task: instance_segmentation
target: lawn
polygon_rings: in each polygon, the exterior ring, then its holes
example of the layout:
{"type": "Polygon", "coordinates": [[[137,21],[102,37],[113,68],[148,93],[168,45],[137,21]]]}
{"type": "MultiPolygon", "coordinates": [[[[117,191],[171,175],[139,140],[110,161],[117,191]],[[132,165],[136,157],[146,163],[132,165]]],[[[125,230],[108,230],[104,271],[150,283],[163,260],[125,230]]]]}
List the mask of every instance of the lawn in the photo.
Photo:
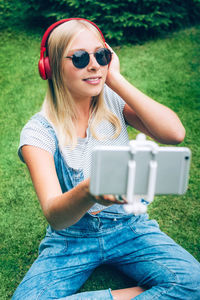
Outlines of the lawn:
{"type": "MultiPolygon", "coordinates": [[[[36,257],[39,243],[45,232],[46,222],[41,210],[25,165],[19,161],[17,154],[20,132],[23,126],[32,115],[40,109],[45,93],[46,83],[39,78],[37,67],[41,35],[37,33],[15,30],[0,32],[0,66],[1,70],[0,77],[1,88],[0,103],[0,128],[1,132],[0,147],[0,233],[0,300],[10,299],[15,289],[36,257]]],[[[164,38],[147,42],[141,45],[126,45],[115,48],[120,58],[121,64],[121,71],[129,81],[153,98],[173,109],[180,117],[186,129],[186,138],[180,146],[185,146],[190,148],[192,152],[192,160],[188,192],[183,196],[157,196],[149,208],[149,214],[159,222],[161,229],[167,233],[177,242],[189,251],[200,261],[200,210],[199,197],[200,175],[200,153],[199,149],[200,143],[199,135],[200,121],[200,43],[200,27],[194,27],[170,34],[164,38]]],[[[131,284],[130,280],[105,267],[97,269],[81,290],[87,290],[125,287],[131,284]]],[[[134,138],[138,132],[129,128],[130,138],[134,138]]]]}

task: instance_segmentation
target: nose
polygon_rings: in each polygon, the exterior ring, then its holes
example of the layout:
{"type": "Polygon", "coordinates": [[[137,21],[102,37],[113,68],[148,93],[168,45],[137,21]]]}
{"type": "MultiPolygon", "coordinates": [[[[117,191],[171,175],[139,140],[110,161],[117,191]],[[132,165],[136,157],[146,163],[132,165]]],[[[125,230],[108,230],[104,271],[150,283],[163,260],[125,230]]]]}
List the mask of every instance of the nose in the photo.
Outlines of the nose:
{"type": "Polygon", "coordinates": [[[88,65],[88,69],[91,70],[97,70],[101,67],[100,66],[95,57],[94,54],[90,54],[90,60],[88,65]]]}

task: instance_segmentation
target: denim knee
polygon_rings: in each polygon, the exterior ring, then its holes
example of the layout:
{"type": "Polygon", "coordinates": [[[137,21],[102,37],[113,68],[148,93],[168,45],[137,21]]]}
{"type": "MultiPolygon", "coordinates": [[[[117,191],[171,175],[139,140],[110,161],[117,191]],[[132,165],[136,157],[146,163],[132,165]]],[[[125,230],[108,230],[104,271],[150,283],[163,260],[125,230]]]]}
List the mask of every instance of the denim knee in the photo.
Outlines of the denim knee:
{"type": "Polygon", "coordinates": [[[157,299],[168,300],[172,299],[187,300],[200,300],[200,264],[192,258],[189,263],[182,260],[179,261],[179,267],[177,264],[178,261],[176,261],[177,270],[175,267],[171,269],[162,266],[163,273],[161,277],[161,273],[153,280],[149,286],[146,286],[147,289],[141,294],[133,298],[139,300],[148,300],[157,299]]]}
{"type": "Polygon", "coordinates": [[[111,294],[111,289],[107,289],[109,290],[104,290],[94,291],[84,292],[69,296],[62,298],[57,299],[59,300],[92,300],[113,300],[112,293],[111,294]]]}
{"type": "Polygon", "coordinates": [[[184,289],[189,292],[187,294],[191,296],[187,298],[187,297],[184,299],[191,299],[196,300],[200,299],[200,265],[197,261],[197,264],[193,265],[191,265],[191,267],[187,275],[187,277],[185,273],[184,275],[185,279],[183,283],[183,289],[184,289]]]}
{"type": "Polygon", "coordinates": [[[198,262],[195,264],[191,264],[191,265],[190,269],[185,269],[183,266],[182,273],[175,274],[175,278],[176,278],[174,282],[169,283],[165,286],[166,290],[164,291],[167,291],[163,293],[163,299],[171,299],[171,297],[177,299],[191,300],[191,299],[195,300],[199,300],[200,298],[200,265],[198,262]]]}

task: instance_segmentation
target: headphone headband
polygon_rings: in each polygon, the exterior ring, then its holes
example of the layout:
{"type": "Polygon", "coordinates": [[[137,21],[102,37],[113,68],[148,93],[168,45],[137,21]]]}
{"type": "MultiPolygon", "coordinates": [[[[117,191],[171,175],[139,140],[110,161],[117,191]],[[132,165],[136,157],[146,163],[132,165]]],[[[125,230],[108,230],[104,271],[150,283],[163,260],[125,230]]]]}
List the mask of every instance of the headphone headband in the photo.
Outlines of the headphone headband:
{"type": "Polygon", "coordinates": [[[83,18],[70,18],[66,19],[63,19],[52,24],[45,32],[42,39],[41,43],[40,52],[40,59],[38,65],[39,71],[41,78],[45,80],[47,79],[51,79],[51,70],[48,56],[45,56],[47,47],[47,42],[49,37],[51,33],[54,29],[55,28],[61,24],[72,20],[81,20],[86,21],[93,25],[99,32],[100,33],[104,43],[105,43],[105,39],[102,32],[101,31],[97,25],[91,21],[83,18]]]}

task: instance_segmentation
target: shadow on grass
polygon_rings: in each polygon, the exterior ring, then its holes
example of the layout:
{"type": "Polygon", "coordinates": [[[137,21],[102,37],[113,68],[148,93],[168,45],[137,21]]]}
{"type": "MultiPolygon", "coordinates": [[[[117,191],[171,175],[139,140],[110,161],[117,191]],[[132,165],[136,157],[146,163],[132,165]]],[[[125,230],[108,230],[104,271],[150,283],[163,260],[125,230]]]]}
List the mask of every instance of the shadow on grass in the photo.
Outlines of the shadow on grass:
{"type": "Polygon", "coordinates": [[[109,289],[109,288],[113,290],[116,289],[121,289],[130,287],[137,286],[136,282],[135,282],[129,277],[123,274],[123,273],[112,266],[108,265],[102,265],[95,269],[95,270],[80,290],[79,292],[89,291],[94,290],[100,290],[109,289]]]}

